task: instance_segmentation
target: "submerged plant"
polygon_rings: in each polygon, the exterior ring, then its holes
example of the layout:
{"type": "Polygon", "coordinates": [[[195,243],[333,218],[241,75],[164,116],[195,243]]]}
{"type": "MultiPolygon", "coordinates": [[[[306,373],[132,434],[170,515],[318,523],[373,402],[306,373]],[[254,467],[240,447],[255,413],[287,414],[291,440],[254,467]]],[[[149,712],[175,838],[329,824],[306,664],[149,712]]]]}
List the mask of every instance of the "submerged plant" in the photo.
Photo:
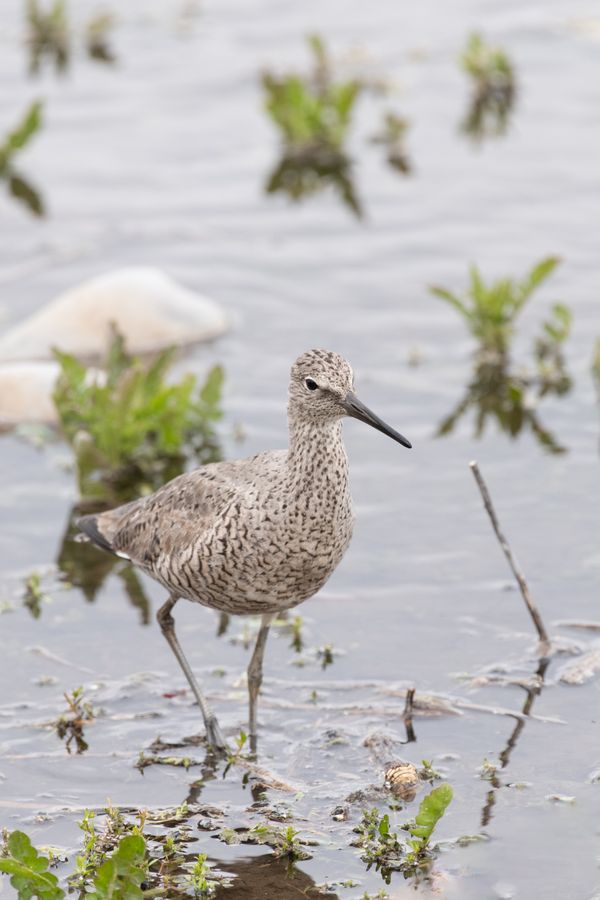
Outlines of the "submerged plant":
{"type": "Polygon", "coordinates": [[[477,139],[487,136],[497,136],[505,133],[509,115],[515,99],[516,87],[513,65],[505,51],[486,42],[480,34],[472,33],[460,58],[461,69],[470,77],[473,87],[473,92],[467,113],[461,127],[464,132],[477,139]]]}
{"type": "Polygon", "coordinates": [[[21,120],[11,132],[9,132],[0,146],[0,179],[6,183],[12,196],[24,204],[34,215],[41,216],[44,212],[43,204],[40,196],[36,189],[18,173],[14,166],[14,159],[26,146],[42,126],[42,105],[40,101],[34,101],[28,108],[21,120]]]}
{"type": "Polygon", "coordinates": [[[115,332],[101,373],[91,370],[72,355],[55,350],[55,356],[61,366],[53,397],[63,431],[74,449],[80,490],[83,497],[116,502],[153,490],[182,471],[188,458],[193,457],[201,463],[217,460],[221,454],[213,423],[222,416],[220,405],[223,371],[220,366],[212,367],[202,387],[198,387],[195,376],[190,373],[174,384],[167,382],[166,375],[174,357],[175,349],[165,350],[149,365],[127,353],[122,336],[115,332]]]}

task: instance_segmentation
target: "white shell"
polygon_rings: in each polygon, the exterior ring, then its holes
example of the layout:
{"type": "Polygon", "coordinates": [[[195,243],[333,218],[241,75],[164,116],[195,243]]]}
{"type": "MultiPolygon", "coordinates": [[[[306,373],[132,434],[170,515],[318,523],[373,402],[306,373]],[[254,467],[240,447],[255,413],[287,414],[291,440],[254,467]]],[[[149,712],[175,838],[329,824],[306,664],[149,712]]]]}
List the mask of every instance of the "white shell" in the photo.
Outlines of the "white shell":
{"type": "Polygon", "coordinates": [[[37,312],[4,333],[0,338],[0,361],[52,359],[52,347],[86,358],[98,358],[104,355],[109,339],[110,323],[114,322],[125,338],[128,351],[139,354],[155,352],[171,345],[182,345],[214,339],[228,329],[229,323],[226,315],[217,303],[180,285],[159,269],[148,267],[138,267],[116,270],[82,283],[57,297],[37,312]]]}

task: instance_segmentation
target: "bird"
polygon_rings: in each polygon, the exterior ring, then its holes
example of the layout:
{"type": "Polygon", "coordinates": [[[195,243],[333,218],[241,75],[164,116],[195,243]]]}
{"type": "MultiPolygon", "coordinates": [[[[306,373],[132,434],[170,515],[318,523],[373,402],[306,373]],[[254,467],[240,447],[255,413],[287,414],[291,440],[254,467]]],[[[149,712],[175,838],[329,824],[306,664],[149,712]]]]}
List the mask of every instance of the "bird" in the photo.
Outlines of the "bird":
{"type": "Polygon", "coordinates": [[[126,559],[164,586],[169,597],[156,613],[159,626],[178,661],[202,713],[207,743],[215,753],[228,753],[228,744],[178,641],[172,610],[181,597],[228,615],[260,615],[260,626],[247,672],[249,707],[249,735],[255,746],[257,734],[257,701],[262,681],[263,657],[272,619],[317,594],[337,567],[350,544],[354,525],[347,456],[341,432],[344,417],[360,420],[409,449],[412,444],[362,403],[355,394],[353,369],[343,356],[330,350],[314,349],[303,353],[292,365],[288,393],[288,449],[265,451],[248,458],[210,463],[178,476],[151,494],[109,510],[80,517],[76,523],[82,534],[102,549],[126,559]]]}

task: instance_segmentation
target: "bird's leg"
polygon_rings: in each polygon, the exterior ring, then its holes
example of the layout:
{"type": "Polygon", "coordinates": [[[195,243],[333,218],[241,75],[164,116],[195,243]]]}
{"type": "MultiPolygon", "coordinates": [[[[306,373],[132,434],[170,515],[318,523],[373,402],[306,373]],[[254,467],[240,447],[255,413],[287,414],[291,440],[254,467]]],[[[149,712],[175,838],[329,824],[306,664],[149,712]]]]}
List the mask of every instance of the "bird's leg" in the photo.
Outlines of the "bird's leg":
{"type": "Polygon", "coordinates": [[[275,614],[264,614],[262,618],[261,625],[253,652],[247,671],[247,676],[249,699],[249,729],[252,753],[256,751],[256,712],[257,700],[262,680],[262,666],[265,648],[270,625],[275,614]]]}
{"type": "Polygon", "coordinates": [[[212,711],[184,655],[175,633],[174,620],[171,611],[179,598],[175,595],[171,595],[167,601],[157,612],[157,619],[163,634],[174,653],[183,671],[200,708],[203,716],[208,744],[218,751],[228,752],[229,748],[222,734],[215,715],[212,711]]]}

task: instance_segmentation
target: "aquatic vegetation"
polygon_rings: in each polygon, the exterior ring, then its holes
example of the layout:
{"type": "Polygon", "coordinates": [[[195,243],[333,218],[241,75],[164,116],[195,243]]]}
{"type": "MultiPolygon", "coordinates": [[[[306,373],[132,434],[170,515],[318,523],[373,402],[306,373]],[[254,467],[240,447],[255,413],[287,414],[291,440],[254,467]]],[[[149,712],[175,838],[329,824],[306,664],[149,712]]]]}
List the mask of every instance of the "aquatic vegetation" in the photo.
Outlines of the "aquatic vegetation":
{"type": "Polygon", "coordinates": [[[66,714],[60,716],[57,720],[54,727],[60,740],[65,740],[65,745],[68,753],[71,753],[71,745],[75,742],[76,753],[81,754],[89,748],[84,736],[84,726],[91,723],[97,716],[91,704],[83,700],[84,692],[82,687],[78,687],[70,693],[66,692],[64,696],[68,706],[68,710],[66,714]]]}
{"type": "Polygon", "coordinates": [[[0,146],[0,179],[6,183],[12,196],[23,204],[36,216],[42,216],[45,212],[39,192],[14,168],[14,158],[21,150],[25,148],[32,138],[40,129],[42,125],[42,113],[43,107],[41,101],[34,101],[29,107],[20,121],[13,130],[9,132],[0,146]]]}
{"type": "Polygon", "coordinates": [[[406,136],[410,126],[408,120],[389,110],[384,116],[382,130],[371,138],[372,143],[381,145],[385,148],[388,165],[402,174],[410,174],[412,167],[405,145],[406,136]]]}
{"type": "Polygon", "coordinates": [[[268,72],[263,75],[263,84],[266,94],[266,109],[280,130],[286,142],[294,146],[320,146],[340,150],[345,142],[352,119],[354,107],[361,90],[361,83],[356,80],[341,82],[335,81],[324,43],[319,36],[313,35],[307,40],[313,55],[314,70],[308,78],[293,74],[278,77],[268,72]]]}
{"type": "Polygon", "coordinates": [[[417,856],[423,854],[428,847],[433,833],[438,823],[445,813],[454,796],[451,786],[445,783],[433,789],[421,802],[418,813],[413,824],[409,826],[408,830],[412,837],[409,843],[413,851],[417,856]]]}
{"type": "Polygon", "coordinates": [[[508,278],[503,278],[486,285],[477,266],[470,266],[470,282],[465,292],[461,296],[439,286],[431,286],[431,292],[451,305],[462,317],[467,327],[478,341],[480,353],[502,358],[507,356],[515,331],[515,321],[534,291],[548,278],[560,261],[558,257],[547,257],[535,264],[527,275],[518,281],[508,278]]]}
{"type": "Polygon", "coordinates": [[[142,898],[143,894],[141,886],[146,876],[147,867],[145,839],[140,835],[129,834],[123,837],[120,841],[114,853],[100,867],[94,880],[94,891],[90,894],[85,894],[90,900],[110,900],[117,897],[142,898]]]}
{"type": "Polygon", "coordinates": [[[392,871],[400,871],[402,867],[402,859],[404,855],[405,849],[396,832],[391,831],[388,813],[380,817],[378,809],[364,810],[361,821],[353,830],[359,836],[353,841],[353,845],[361,848],[361,857],[369,869],[374,865],[381,873],[386,883],[390,883],[392,871]]]}
{"type": "MultiPolygon", "coordinates": [[[[353,161],[347,149],[347,144],[358,98],[373,87],[372,83],[360,77],[338,79],[324,42],[318,35],[312,35],[307,39],[313,59],[313,68],[306,76],[292,72],[281,75],[265,72],[262,77],[267,112],[282,137],[282,154],[266,181],[265,192],[272,194],[282,192],[295,201],[320,193],[327,188],[332,188],[340,199],[357,218],[362,218],[363,209],[355,188],[353,178],[353,161]]],[[[404,145],[408,123],[395,113],[387,112],[381,132],[372,141],[386,146],[388,163],[397,170],[407,174],[410,168],[404,145]]]]}
{"type": "Polygon", "coordinates": [[[431,760],[423,759],[421,767],[418,771],[419,779],[432,783],[436,780],[440,780],[443,776],[434,768],[431,760]]]}
{"type": "Polygon", "coordinates": [[[25,580],[25,591],[23,597],[23,604],[30,612],[34,619],[38,619],[41,614],[43,604],[50,602],[50,598],[43,590],[41,584],[41,577],[38,572],[34,572],[25,580]]]}
{"type": "Polygon", "coordinates": [[[407,878],[415,875],[419,869],[426,868],[431,862],[434,855],[429,845],[434,831],[447,809],[453,797],[453,792],[451,786],[445,783],[433,789],[422,801],[416,819],[401,826],[401,830],[409,832],[410,838],[405,842],[400,840],[397,833],[391,830],[388,813],[381,816],[376,808],[364,811],[361,821],[353,830],[359,837],[352,843],[361,849],[361,857],[367,864],[367,869],[374,865],[380,871],[385,882],[389,885],[393,871],[399,871],[407,878]]]}
{"type": "MultiPolygon", "coordinates": [[[[46,59],[53,63],[56,73],[65,73],[71,61],[74,37],[69,18],[68,9],[65,0],[48,0],[46,5],[38,0],[26,0],[26,43],[29,53],[29,71],[33,76],[39,73],[43,64],[46,59]]],[[[103,12],[92,16],[83,28],[82,41],[89,58],[102,63],[111,63],[116,60],[109,43],[109,34],[115,23],[114,17],[109,13],[103,12]]]]}
{"type": "Polygon", "coordinates": [[[93,16],[87,23],[84,36],[87,52],[89,57],[97,61],[105,63],[113,63],[115,60],[115,56],[110,46],[109,35],[115,23],[114,16],[110,13],[105,12],[93,16]]]}
{"type": "Polygon", "coordinates": [[[460,58],[460,66],[472,81],[473,91],[467,113],[460,127],[465,133],[478,140],[488,136],[498,136],[505,133],[516,94],[516,84],[513,65],[505,51],[486,42],[480,34],[472,33],[460,58]]]}
{"type": "Polygon", "coordinates": [[[223,772],[223,776],[224,778],[230,768],[236,764],[241,757],[245,746],[248,740],[248,735],[242,728],[234,741],[235,745],[235,750],[228,755],[226,765],[223,772]]]}
{"type": "Polygon", "coordinates": [[[101,373],[91,369],[71,355],[54,350],[61,369],[53,395],[63,432],[74,449],[80,493],[83,497],[108,502],[118,502],[155,489],[182,471],[187,460],[192,457],[201,464],[219,459],[220,449],[213,425],[222,415],[220,406],[223,371],[218,365],[210,370],[203,385],[198,387],[194,374],[185,375],[178,383],[167,383],[166,376],[175,354],[174,348],[164,351],[149,365],[127,354],[122,336],[115,332],[101,373]]]}
{"type": "Polygon", "coordinates": [[[564,304],[555,304],[548,319],[542,323],[540,334],[534,339],[532,351],[533,371],[522,367],[514,369],[509,352],[516,334],[516,320],[533,293],[558,265],[557,257],[549,257],[538,262],[525,277],[518,281],[504,277],[487,286],[476,266],[471,267],[469,286],[464,294],[458,295],[440,287],[431,287],[432,292],[455,308],[478,343],[473,374],[464,396],[438,427],[437,436],[447,436],[470,409],[475,411],[475,437],[482,437],[488,420],[495,421],[500,429],[514,438],[525,429],[529,430],[543,447],[553,453],[564,452],[564,448],[541,423],[536,411],[536,404],[547,395],[563,396],[573,384],[566,368],[563,349],[570,332],[571,312],[564,304]]]}
{"type": "Polygon", "coordinates": [[[207,854],[201,853],[193,864],[189,869],[189,885],[195,896],[199,894],[206,897],[214,895],[218,882],[208,877],[211,871],[210,867],[207,863],[207,854]]]}
{"type": "Polygon", "coordinates": [[[31,74],[37,74],[45,57],[53,60],[56,71],[61,72],[65,70],[69,62],[70,50],[70,36],[67,9],[65,0],[53,0],[46,9],[36,0],[27,0],[26,12],[27,37],[26,42],[30,52],[29,65],[31,74]]]}
{"type": "Polygon", "coordinates": [[[50,859],[39,853],[26,834],[20,831],[14,831],[8,835],[0,860],[0,872],[11,875],[10,881],[11,885],[18,893],[19,898],[25,898],[36,897],[40,900],[61,900],[66,894],[59,886],[57,877],[48,871],[50,859]]]}

